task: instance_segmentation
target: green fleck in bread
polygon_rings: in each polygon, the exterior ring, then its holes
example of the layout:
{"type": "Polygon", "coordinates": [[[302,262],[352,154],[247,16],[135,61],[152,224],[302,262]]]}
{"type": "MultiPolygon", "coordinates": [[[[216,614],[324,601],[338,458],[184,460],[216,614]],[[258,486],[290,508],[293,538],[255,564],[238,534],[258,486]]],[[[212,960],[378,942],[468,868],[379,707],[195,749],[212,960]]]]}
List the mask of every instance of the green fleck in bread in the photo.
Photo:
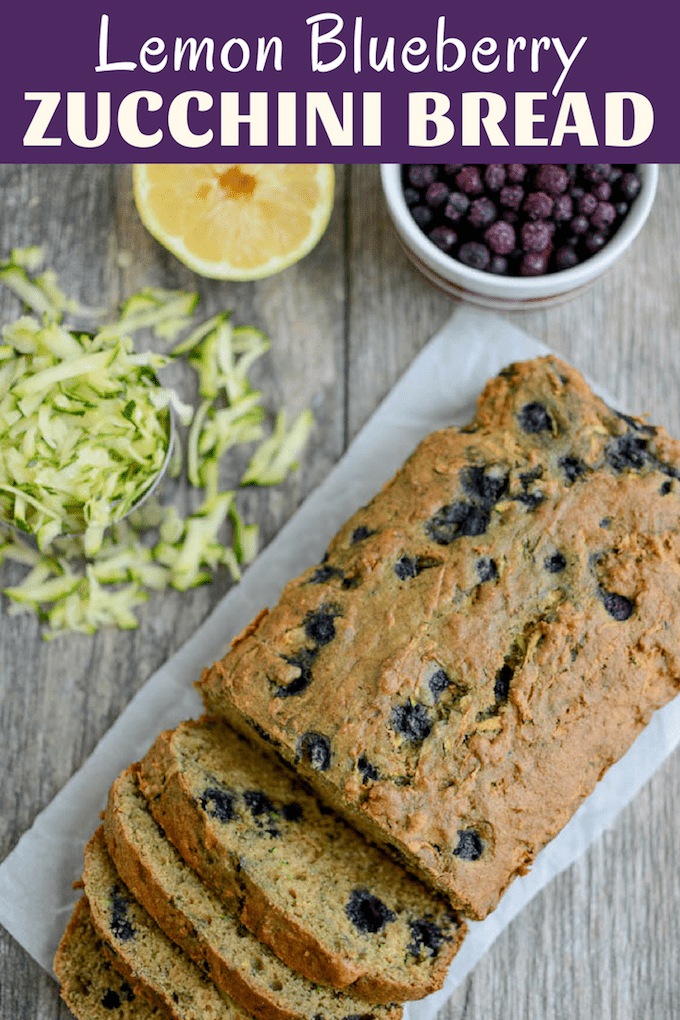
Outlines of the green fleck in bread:
{"type": "Polygon", "coordinates": [[[486,386],[470,426],[444,429],[428,437],[369,505],[359,510],[332,540],[325,561],[289,583],[272,612],[263,612],[233,643],[231,651],[203,675],[202,692],[207,710],[272,746],[302,774],[326,802],[374,841],[391,851],[471,917],[485,917],[514,876],[527,870],[539,850],[561,829],[609,766],[624,753],[655,711],[678,693],[680,673],[680,445],[647,422],[615,413],[591,392],[579,374],[558,359],[549,357],[511,366],[486,386]]]}
{"type": "Polygon", "coordinates": [[[134,898],[120,878],[106,849],[103,828],[100,827],[85,848],[84,888],[91,910],[93,925],[106,950],[112,954],[116,968],[126,975],[129,981],[144,989],[144,993],[164,1008],[174,1020],[248,1020],[249,1014],[218,989],[161,930],[146,911],[134,898]]]}
{"type": "Polygon", "coordinates": [[[421,997],[440,987],[465,929],[448,905],[317,802],[289,768],[255,749],[218,720],[182,723],[176,730],[163,732],[140,765],[139,783],[154,816],[183,857],[228,904],[237,899],[240,920],[283,961],[310,980],[351,991],[353,995],[374,1003],[400,1002],[421,997]]]}
{"type": "Polygon", "coordinates": [[[184,861],[150,814],[147,801],[139,791],[136,766],[131,766],[117,779],[110,791],[104,823],[107,846],[119,874],[128,888],[170,938],[210,975],[214,983],[261,1020],[308,1020],[312,1017],[327,1020],[350,1020],[360,1015],[363,1020],[401,1020],[401,1006],[372,1006],[336,990],[314,984],[290,969],[248,931],[184,861]]]}
{"type": "Polygon", "coordinates": [[[61,985],[61,996],[78,1020],[169,1020],[169,1014],[160,1007],[152,1005],[138,994],[127,979],[116,970],[104,952],[102,941],[93,928],[88,902],[84,896],[78,903],[60,943],[54,962],[54,968],[61,985]]]}

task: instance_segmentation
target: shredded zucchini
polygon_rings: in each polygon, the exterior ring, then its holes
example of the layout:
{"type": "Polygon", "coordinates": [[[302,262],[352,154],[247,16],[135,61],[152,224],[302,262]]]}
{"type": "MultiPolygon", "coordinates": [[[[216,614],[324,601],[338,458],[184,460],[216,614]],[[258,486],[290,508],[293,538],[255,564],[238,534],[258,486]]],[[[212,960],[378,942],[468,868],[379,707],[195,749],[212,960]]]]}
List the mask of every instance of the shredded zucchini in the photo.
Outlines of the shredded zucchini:
{"type": "Polygon", "coordinates": [[[3,328],[0,349],[0,518],[13,526],[13,532],[0,532],[0,559],[20,564],[28,571],[21,582],[4,589],[10,612],[35,612],[44,623],[46,640],[65,632],[94,633],[100,626],[137,627],[134,609],[148,599],[148,593],[172,587],[180,591],[211,581],[215,570],[225,566],[235,582],[257,553],[258,525],[245,523],[236,506],[237,493],[220,489],[220,462],[229,449],[259,442],[240,485],[278,484],[294,466],[312,426],[311,412],[303,412],[287,431],[285,412],[279,411],[272,436],[266,438],[263,395],[252,387],[249,376],[253,363],[270,348],[268,337],[253,327],[232,325],[230,312],[221,313],[196,326],[193,322],[198,294],[148,288],[128,299],[117,319],[93,333],[78,332],[61,325],[64,315],[79,308],[63,294],[52,271],[32,276],[43,261],[40,248],[13,249],[9,261],[0,264],[0,278],[23,300],[27,312],[3,328]],[[180,477],[184,463],[189,485],[204,492],[197,510],[183,518],[168,499],[144,498],[166,466],[168,478],[180,477]],[[156,374],[177,357],[185,357],[197,375],[200,400],[197,409],[157,381],[156,374]],[[134,351],[131,333],[150,328],[159,339],[173,341],[188,330],[168,355],[134,351]],[[171,443],[171,412],[188,432],[171,443]]]}

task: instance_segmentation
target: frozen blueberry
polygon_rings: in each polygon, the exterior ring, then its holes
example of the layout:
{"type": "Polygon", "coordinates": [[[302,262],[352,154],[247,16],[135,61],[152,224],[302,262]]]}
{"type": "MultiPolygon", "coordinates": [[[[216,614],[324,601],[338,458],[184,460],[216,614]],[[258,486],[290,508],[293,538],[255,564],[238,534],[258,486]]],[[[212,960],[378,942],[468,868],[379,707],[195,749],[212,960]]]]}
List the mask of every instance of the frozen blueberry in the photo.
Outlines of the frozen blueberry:
{"type": "Polygon", "coordinates": [[[615,204],[615,209],[617,216],[622,217],[626,215],[629,208],[628,203],[624,202],[619,202],[615,204]]]}
{"type": "Polygon", "coordinates": [[[564,194],[556,197],[553,206],[552,216],[555,221],[567,221],[571,219],[573,215],[573,202],[569,195],[564,194]]]}
{"type": "Polygon", "coordinates": [[[427,205],[434,209],[446,203],[450,193],[448,187],[442,182],[436,181],[428,186],[425,195],[425,201],[427,205]]]}
{"type": "Polygon", "coordinates": [[[523,224],[520,231],[521,246],[524,251],[528,253],[541,253],[546,249],[550,242],[551,238],[551,232],[547,223],[543,221],[538,221],[534,222],[528,222],[523,224]]]}
{"type": "Polygon", "coordinates": [[[616,211],[614,207],[610,202],[603,201],[598,203],[591,217],[591,222],[592,226],[599,230],[606,230],[613,223],[616,218],[616,211]]]}
{"type": "Polygon", "coordinates": [[[579,258],[573,246],[567,244],[559,248],[555,255],[555,266],[560,270],[571,268],[579,263],[579,258]]]}
{"type": "Polygon", "coordinates": [[[598,200],[599,201],[606,202],[610,199],[612,191],[611,184],[607,181],[603,181],[595,186],[593,189],[593,193],[598,200]]]}
{"type": "Polygon", "coordinates": [[[470,200],[467,195],[460,192],[452,192],[444,210],[444,217],[453,222],[458,221],[468,211],[470,204],[470,200]]]}
{"type": "Polygon", "coordinates": [[[404,195],[406,202],[409,207],[415,205],[419,201],[420,197],[420,192],[414,188],[410,187],[406,187],[404,190],[404,195]]]}
{"type": "Polygon", "coordinates": [[[475,861],[481,857],[483,852],[483,843],[478,833],[473,829],[458,830],[458,840],[457,845],[453,851],[454,855],[464,860],[475,861]]]}
{"type": "Polygon", "coordinates": [[[445,670],[440,668],[433,673],[428,682],[430,689],[435,701],[450,687],[452,682],[445,670]]]}
{"type": "Polygon", "coordinates": [[[515,231],[512,225],[503,221],[499,221],[492,224],[485,232],[484,238],[490,250],[496,254],[505,255],[509,254],[515,249],[516,243],[516,236],[515,231]]]}
{"type": "Polygon", "coordinates": [[[544,566],[546,570],[551,573],[558,573],[564,570],[567,564],[565,557],[561,553],[557,552],[549,556],[544,559],[544,566]]]}
{"type": "Polygon", "coordinates": [[[407,951],[417,958],[424,953],[430,957],[435,958],[444,942],[450,941],[450,937],[445,935],[441,927],[428,918],[421,918],[410,922],[411,935],[413,940],[407,947],[407,951]]]}
{"type": "Polygon", "coordinates": [[[111,912],[109,926],[112,935],[118,940],[124,942],[135,938],[136,934],[136,930],[133,924],[128,917],[129,901],[119,886],[114,885],[111,889],[110,895],[111,903],[111,912]]]}
{"type": "Polygon", "coordinates": [[[579,213],[590,217],[597,207],[597,198],[590,192],[586,192],[578,199],[577,206],[579,213]]]}
{"type": "Polygon", "coordinates": [[[605,234],[600,231],[591,231],[586,235],[585,242],[586,249],[592,254],[600,250],[606,242],[607,238],[605,234]]]}
{"type": "Polygon", "coordinates": [[[468,220],[472,225],[478,229],[484,229],[494,222],[498,213],[495,205],[488,197],[484,196],[474,200],[471,204],[468,216],[468,220]]]}
{"type": "Polygon", "coordinates": [[[215,787],[207,787],[203,792],[200,799],[200,806],[210,817],[217,818],[220,822],[225,823],[232,820],[236,817],[235,808],[236,795],[231,791],[215,787]]]}
{"type": "Polygon", "coordinates": [[[553,421],[550,415],[544,406],[538,402],[531,402],[524,405],[521,409],[518,416],[520,426],[526,433],[538,433],[542,431],[552,431],[553,427],[553,421]]]}
{"type": "Polygon", "coordinates": [[[564,456],[558,463],[564,472],[567,482],[571,484],[580,476],[586,472],[587,468],[586,464],[576,456],[564,456]]]}
{"type": "Polygon", "coordinates": [[[437,544],[444,545],[450,544],[457,538],[463,536],[475,536],[483,534],[487,529],[490,519],[490,510],[486,505],[481,506],[463,501],[457,501],[442,508],[434,514],[425,526],[427,533],[437,544]]]}
{"type": "Polygon", "coordinates": [[[339,615],[338,607],[324,606],[319,609],[308,613],[305,619],[305,633],[308,638],[313,641],[320,647],[330,642],[335,636],[335,629],[334,618],[339,615]]]}
{"type": "Polygon", "coordinates": [[[356,543],[364,540],[374,534],[376,533],[364,525],[361,525],[352,531],[351,544],[356,544],[356,543]]]}
{"type": "Polygon", "coordinates": [[[483,193],[484,188],[479,171],[475,165],[467,165],[462,167],[456,176],[456,182],[460,191],[470,195],[478,195],[483,193]]]}
{"type": "Polygon", "coordinates": [[[445,225],[438,225],[429,232],[428,236],[433,243],[441,250],[448,254],[452,250],[458,239],[455,231],[445,225]]]}
{"type": "Polygon", "coordinates": [[[612,592],[602,591],[601,596],[606,611],[616,620],[620,622],[628,619],[632,614],[634,610],[634,602],[625,596],[617,593],[612,592]]]}
{"type": "Polygon", "coordinates": [[[315,732],[307,732],[299,739],[297,750],[297,761],[303,760],[311,766],[314,770],[323,772],[330,768],[331,760],[331,748],[329,739],[323,735],[315,732]]]}
{"type": "Polygon", "coordinates": [[[508,185],[502,188],[499,196],[501,205],[509,209],[516,211],[520,208],[525,193],[523,188],[518,185],[508,185]]]}
{"type": "Polygon", "coordinates": [[[498,672],[495,679],[494,688],[494,697],[497,703],[502,703],[508,700],[510,684],[513,676],[513,670],[508,664],[504,664],[498,672]]]}
{"type": "Polygon", "coordinates": [[[503,164],[490,164],[486,166],[484,174],[484,182],[489,191],[495,192],[500,190],[504,184],[506,179],[506,171],[503,164]]]}
{"type": "Polygon", "coordinates": [[[525,178],[527,171],[527,167],[523,164],[508,164],[506,167],[507,179],[513,183],[521,183],[525,178]]]}
{"type": "Polygon", "coordinates": [[[415,188],[426,188],[436,180],[438,175],[438,169],[436,165],[410,165],[408,172],[408,179],[410,184],[415,188]]]}
{"type": "Polygon", "coordinates": [[[537,189],[552,195],[557,195],[565,191],[568,185],[568,176],[566,171],[561,165],[548,164],[544,164],[539,167],[534,180],[534,183],[537,189]]]}
{"type": "Polygon", "coordinates": [[[455,175],[465,164],[444,164],[444,172],[446,176],[451,177],[455,175]]]}
{"type": "Polygon", "coordinates": [[[583,164],[582,171],[584,178],[589,181],[597,183],[608,179],[612,169],[611,164],[601,163],[599,164],[583,164]]]}
{"type": "Polygon", "coordinates": [[[464,264],[474,269],[484,270],[488,267],[490,259],[489,249],[485,245],[478,242],[471,241],[463,243],[460,248],[458,254],[458,259],[464,264]]]}
{"type": "Polygon", "coordinates": [[[553,208],[553,200],[547,193],[540,191],[528,193],[523,205],[523,210],[531,220],[542,220],[550,216],[553,208]]]}
{"type": "Polygon", "coordinates": [[[394,730],[412,742],[422,742],[429,735],[432,725],[424,705],[417,703],[407,702],[402,705],[396,705],[392,712],[391,720],[394,730]]]}
{"type": "Polygon", "coordinates": [[[392,911],[377,897],[364,888],[353,890],[345,909],[347,915],[352,924],[363,934],[376,934],[384,929],[388,923],[396,921],[396,914],[392,911]]]}
{"type": "Polygon", "coordinates": [[[629,172],[623,174],[619,183],[619,190],[626,201],[631,202],[638,194],[641,188],[641,179],[637,173],[629,172]]]}
{"type": "Polygon", "coordinates": [[[432,223],[433,217],[433,212],[429,207],[422,205],[418,205],[411,208],[411,213],[414,220],[421,229],[426,229],[432,223]]]}
{"type": "Polygon", "coordinates": [[[572,219],[570,223],[570,228],[573,233],[578,236],[586,233],[589,227],[589,221],[587,217],[583,215],[578,215],[572,219]]]}
{"type": "Polygon", "coordinates": [[[370,781],[375,781],[379,778],[379,774],[377,768],[367,760],[367,758],[362,754],[357,761],[357,767],[362,776],[362,782],[365,786],[370,781]]]}
{"type": "Polygon", "coordinates": [[[499,275],[508,275],[509,265],[508,259],[500,255],[493,255],[490,261],[489,272],[499,275]]]}
{"type": "Polygon", "coordinates": [[[548,264],[547,256],[544,252],[534,253],[527,252],[523,257],[520,266],[520,276],[526,277],[533,276],[542,275],[547,272],[548,264]]]}

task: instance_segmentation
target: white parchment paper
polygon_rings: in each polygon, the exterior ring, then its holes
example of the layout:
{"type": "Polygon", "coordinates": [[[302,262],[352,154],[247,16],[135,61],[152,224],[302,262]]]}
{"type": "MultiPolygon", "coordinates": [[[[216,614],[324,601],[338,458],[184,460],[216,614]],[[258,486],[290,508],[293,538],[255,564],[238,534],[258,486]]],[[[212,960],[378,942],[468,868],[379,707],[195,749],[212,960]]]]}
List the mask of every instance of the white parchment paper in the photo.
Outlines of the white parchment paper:
{"type": "MultiPolygon", "coordinates": [[[[96,827],[109,785],[123,768],[144,754],[160,730],[201,713],[201,701],[192,686],[203,666],[219,658],[231,638],[265,605],[273,605],[289,579],[320,560],[329,540],[352,513],[371,498],[429,431],[450,424],[464,424],[472,415],[477,397],[487,379],[509,363],[547,353],[547,349],[504,321],[484,311],[462,307],[423,350],[359,434],[344,457],[245,574],[243,580],[216,607],[194,636],[143,686],[82,767],[41,814],[0,867],[0,922],[44,968],[51,972],[52,958],[78,894],[71,885],[81,874],[83,846],[96,827]]],[[[540,889],[577,858],[602,833],[680,741],[680,697],[656,714],[627,754],[609,772],[559,835],[539,854],[529,874],[515,881],[491,916],[482,922],[473,922],[442,990],[406,1008],[406,1020],[430,1020],[498,935],[540,889]]]]}

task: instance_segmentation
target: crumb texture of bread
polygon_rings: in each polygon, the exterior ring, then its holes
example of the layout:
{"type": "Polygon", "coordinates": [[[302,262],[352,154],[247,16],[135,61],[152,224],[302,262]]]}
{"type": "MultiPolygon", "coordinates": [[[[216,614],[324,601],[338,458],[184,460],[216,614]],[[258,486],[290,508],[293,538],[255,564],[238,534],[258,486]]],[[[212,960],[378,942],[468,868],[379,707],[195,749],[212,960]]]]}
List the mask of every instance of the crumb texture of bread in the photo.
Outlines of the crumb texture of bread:
{"type": "Polygon", "coordinates": [[[94,927],[106,952],[117,968],[153,1002],[160,1006],[175,1020],[249,1020],[250,1015],[214,985],[177,945],[167,938],[145,909],[135,899],[120,878],[107,851],[103,827],[99,827],[85,848],[84,885],[94,927]]]}
{"type": "MultiPolygon", "coordinates": [[[[336,990],[314,984],[291,969],[255,938],[217,896],[185,862],[154,819],[138,786],[136,766],[130,766],[114,783],[109,794],[104,824],[107,847],[118,872],[127,887],[163,930],[219,987],[260,1020],[307,1020],[311,1017],[322,1017],[326,1020],[348,1020],[359,1015],[364,1020],[401,1020],[401,1006],[373,1006],[336,990]]],[[[264,823],[268,816],[263,810],[258,816],[264,823]]]]}
{"type": "Polygon", "coordinates": [[[183,858],[218,895],[237,907],[239,920],[280,959],[311,981],[345,990],[371,1004],[388,1004],[421,998],[442,986],[450,962],[461,942],[466,928],[446,900],[431,891],[316,800],[290,768],[253,747],[220,720],[203,719],[161,734],[140,765],[139,785],[155,818],[183,858]]]}
{"type": "Polygon", "coordinates": [[[61,940],[53,965],[61,984],[61,996],[78,1020],[169,1020],[169,1015],[163,1008],[151,1004],[135,990],[129,981],[117,971],[104,952],[102,941],[93,927],[89,905],[84,896],[77,903],[68,926],[61,940]]]}
{"type": "Polygon", "coordinates": [[[278,604],[244,631],[226,656],[203,674],[201,689],[206,708],[294,764],[323,800],[473,918],[486,917],[515,875],[524,873],[542,847],[557,834],[611,764],[623,754],[654,713],[680,689],[680,445],[648,422],[617,413],[596,397],[576,371],[553,356],[510,366],[486,386],[470,426],[441,430],[425,439],[390,483],[351,518],[332,541],[324,561],[288,584],[278,604]]]}

